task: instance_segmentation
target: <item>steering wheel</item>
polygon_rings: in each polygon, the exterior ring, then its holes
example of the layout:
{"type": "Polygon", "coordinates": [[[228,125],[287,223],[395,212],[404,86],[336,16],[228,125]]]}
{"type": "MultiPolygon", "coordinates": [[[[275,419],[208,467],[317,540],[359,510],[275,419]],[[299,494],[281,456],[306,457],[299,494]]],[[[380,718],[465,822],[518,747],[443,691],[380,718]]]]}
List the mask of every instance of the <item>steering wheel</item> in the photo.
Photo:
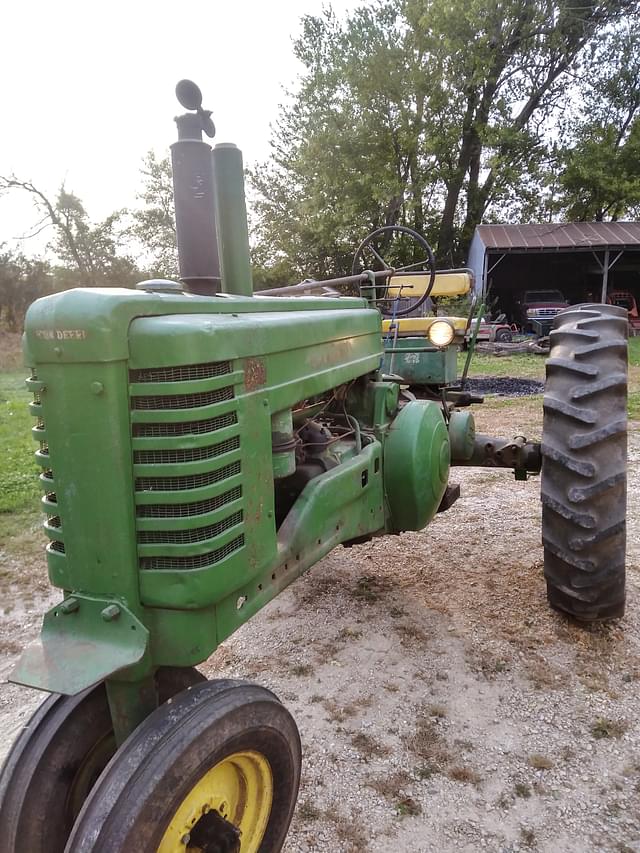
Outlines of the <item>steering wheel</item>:
{"type": "MultiPolygon", "coordinates": [[[[405,226],[397,225],[381,227],[371,232],[359,245],[354,256],[352,267],[352,274],[357,275],[360,266],[366,268],[365,255],[367,250],[373,255],[378,266],[389,270],[390,274],[382,288],[382,296],[378,296],[378,286],[376,286],[376,296],[381,299],[387,299],[390,280],[394,274],[415,268],[425,266],[430,273],[430,278],[428,286],[423,294],[416,303],[404,309],[392,310],[386,307],[381,303],[379,307],[383,315],[399,317],[412,313],[424,303],[429,297],[435,281],[435,259],[431,247],[423,236],[415,230],[405,226]],[[421,261],[396,268],[390,266],[378,251],[375,245],[380,237],[388,235],[392,236],[394,233],[405,234],[409,236],[424,250],[426,257],[421,261]]],[[[399,294],[396,298],[401,298],[399,294]]]]}

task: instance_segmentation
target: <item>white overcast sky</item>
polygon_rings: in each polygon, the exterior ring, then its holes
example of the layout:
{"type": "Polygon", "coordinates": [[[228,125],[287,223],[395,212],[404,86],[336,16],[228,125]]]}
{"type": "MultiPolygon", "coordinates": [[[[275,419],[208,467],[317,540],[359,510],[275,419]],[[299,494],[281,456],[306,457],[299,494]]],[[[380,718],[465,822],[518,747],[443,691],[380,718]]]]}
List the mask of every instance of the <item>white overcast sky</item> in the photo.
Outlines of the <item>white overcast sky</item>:
{"type": "MultiPolygon", "coordinates": [[[[97,219],[134,202],[142,156],[151,148],[162,154],[176,137],[173,117],[181,110],[173,94],[176,81],[186,77],[197,81],[204,94],[203,107],[212,110],[217,129],[216,142],[233,141],[243,150],[246,164],[268,156],[269,124],[275,120],[283,89],[292,85],[300,69],[292,51],[292,38],[300,32],[300,16],[321,13],[324,0],[179,0],[169,3],[164,0],[82,0],[5,0],[1,14],[3,37],[0,53],[0,174],[15,172],[53,195],[62,182],[82,199],[92,218],[97,219]]],[[[0,242],[14,242],[36,219],[27,199],[16,192],[0,198],[0,242]]],[[[339,17],[361,4],[358,0],[332,0],[331,6],[339,17]]],[[[26,254],[36,254],[44,244],[39,240],[20,244],[26,254]]]]}

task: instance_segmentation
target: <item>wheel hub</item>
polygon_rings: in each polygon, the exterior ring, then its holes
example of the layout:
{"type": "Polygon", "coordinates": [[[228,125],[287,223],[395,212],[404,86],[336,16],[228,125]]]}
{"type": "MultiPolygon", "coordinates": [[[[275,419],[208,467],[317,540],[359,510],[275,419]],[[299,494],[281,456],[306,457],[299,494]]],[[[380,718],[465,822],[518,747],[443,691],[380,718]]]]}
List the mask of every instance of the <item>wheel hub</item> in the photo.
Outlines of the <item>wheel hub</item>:
{"type": "Polygon", "coordinates": [[[199,819],[190,834],[187,851],[200,851],[200,853],[240,853],[240,834],[237,828],[216,811],[209,811],[199,819]]]}

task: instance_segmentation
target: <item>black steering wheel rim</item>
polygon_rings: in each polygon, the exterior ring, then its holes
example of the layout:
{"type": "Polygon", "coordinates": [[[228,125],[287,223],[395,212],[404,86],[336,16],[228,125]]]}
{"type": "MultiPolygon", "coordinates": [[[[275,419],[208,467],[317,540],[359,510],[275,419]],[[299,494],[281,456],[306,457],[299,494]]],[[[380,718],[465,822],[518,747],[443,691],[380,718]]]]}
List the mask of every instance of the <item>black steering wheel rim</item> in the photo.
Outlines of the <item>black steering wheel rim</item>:
{"type": "MultiPolygon", "coordinates": [[[[427,256],[425,260],[430,273],[430,281],[424,293],[415,304],[405,309],[391,310],[380,303],[379,309],[383,315],[388,316],[400,317],[405,316],[413,312],[418,308],[429,298],[435,282],[435,259],[430,245],[420,233],[411,228],[401,225],[391,225],[377,228],[365,237],[356,250],[352,265],[352,274],[357,275],[359,262],[364,262],[364,251],[378,236],[395,232],[407,234],[425,250],[427,256]]],[[[389,281],[393,276],[394,272],[393,268],[387,265],[385,260],[374,250],[375,255],[390,272],[389,278],[384,286],[383,299],[388,294],[389,281]]]]}

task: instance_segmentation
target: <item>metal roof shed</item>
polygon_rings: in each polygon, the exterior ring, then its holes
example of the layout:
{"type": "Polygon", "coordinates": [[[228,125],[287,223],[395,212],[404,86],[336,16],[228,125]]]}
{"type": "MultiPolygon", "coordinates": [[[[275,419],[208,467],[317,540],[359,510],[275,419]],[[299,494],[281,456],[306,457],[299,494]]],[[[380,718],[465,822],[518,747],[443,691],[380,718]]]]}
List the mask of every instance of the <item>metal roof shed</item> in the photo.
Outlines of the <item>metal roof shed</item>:
{"type": "MultiPolygon", "coordinates": [[[[633,252],[632,267],[640,272],[640,222],[594,222],[590,223],[561,223],[494,225],[480,225],[476,228],[470,248],[468,264],[474,271],[477,282],[481,284],[483,294],[487,292],[487,286],[493,273],[506,257],[515,255],[520,256],[520,261],[528,261],[522,256],[529,256],[528,262],[520,266],[521,270],[533,265],[539,270],[546,267],[539,262],[533,262],[532,256],[565,255],[574,256],[574,265],[584,265],[586,252],[589,259],[594,258],[601,273],[600,300],[606,301],[610,272],[625,252],[633,252]]],[[[523,280],[518,276],[516,281],[523,280]]]]}

